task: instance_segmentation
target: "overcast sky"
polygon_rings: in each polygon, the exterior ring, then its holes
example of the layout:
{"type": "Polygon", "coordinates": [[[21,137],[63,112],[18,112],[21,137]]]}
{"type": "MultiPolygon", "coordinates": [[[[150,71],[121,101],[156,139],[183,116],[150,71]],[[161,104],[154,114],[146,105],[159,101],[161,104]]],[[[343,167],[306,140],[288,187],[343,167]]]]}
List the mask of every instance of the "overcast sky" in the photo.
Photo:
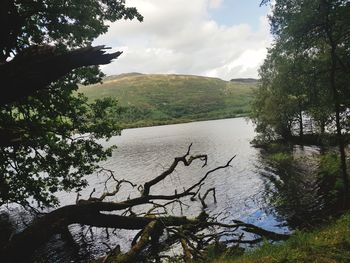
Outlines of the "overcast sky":
{"type": "Polygon", "coordinates": [[[266,18],[268,7],[259,7],[260,0],[126,0],[127,6],[135,6],[144,17],[143,23],[136,21],[118,21],[112,24],[107,34],[103,35],[96,40],[94,44],[103,44],[124,52],[118,60],[102,68],[105,73],[109,75],[131,72],[150,73],[165,73],[188,74],[217,77],[227,80],[240,77],[258,77],[257,69],[263,61],[267,53],[266,48],[271,44],[271,36],[269,32],[269,26],[266,18]]]}

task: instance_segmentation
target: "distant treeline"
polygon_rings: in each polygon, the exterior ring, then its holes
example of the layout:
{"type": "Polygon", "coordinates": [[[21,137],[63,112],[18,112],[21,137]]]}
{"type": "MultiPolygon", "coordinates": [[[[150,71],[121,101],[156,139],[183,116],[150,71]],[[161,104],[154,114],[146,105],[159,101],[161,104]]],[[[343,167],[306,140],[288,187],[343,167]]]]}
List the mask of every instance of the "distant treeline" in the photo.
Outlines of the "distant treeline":
{"type": "Polygon", "coordinates": [[[255,85],[258,81],[258,79],[252,78],[236,78],[229,80],[232,82],[250,83],[255,83],[255,85]]]}

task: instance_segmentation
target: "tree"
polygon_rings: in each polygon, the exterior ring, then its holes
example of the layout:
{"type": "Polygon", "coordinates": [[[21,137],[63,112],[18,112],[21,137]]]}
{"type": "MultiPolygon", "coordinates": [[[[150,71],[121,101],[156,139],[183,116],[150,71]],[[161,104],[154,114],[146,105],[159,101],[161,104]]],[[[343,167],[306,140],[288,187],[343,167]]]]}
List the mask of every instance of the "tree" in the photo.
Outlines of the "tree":
{"type": "Polygon", "coordinates": [[[2,96],[0,100],[0,105],[4,105],[28,96],[39,90],[47,88],[48,85],[69,73],[74,69],[85,66],[89,66],[107,64],[113,59],[118,58],[122,52],[117,52],[109,54],[105,54],[105,46],[79,48],[72,51],[65,52],[59,51],[53,46],[45,46],[33,46],[26,49],[20,53],[11,61],[0,65],[0,77],[2,81],[2,85],[6,88],[6,95],[2,96]]]}
{"type": "Polygon", "coordinates": [[[260,133],[270,134],[267,139],[276,139],[276,135],[286,140],[290,139],[293,134],[293,129],[295,122],[299,122],[299,136],[303,137],[303,114],[306,109],[307,100],[306,87],[303,79],[301,73],[303,62],[297,55],[293,54],[293,56],[283,54],[277,45],[269,50],[268,56],[259,72],[261,78],[260,85],[256,98],[253,104],[251,116],[257,125],[257,131],[260,133]]]}
{"type": "Polygon", "coordinates": [[[349,27],[350,21],[348,15],[350,11],[350,3],[345,0],[317,0],[305,1],[299,0],[295,1],[277,0],[274,6],[273,13],[270,17],[271,27],[271,32],[274,34],[276,43],[281,47],[284,54],[291,54],[298,52],[302,54],[306,60],[316,61],[319,63],[308,72],[303,72],[306,79],[313,73],[323,81],[319,87],[327,87],[332,99],[326,103],[332,105],[335,119],[336,133],[341,158],[342,174],[345,195],[349,192],[349,187],[346,163],[345,146],[344,138],[342,133],[343,127],[342,122],[342,118],[349,107],[348,92],[349,78],[348,78],[350,54],[349,49],[349,27]]]}
{"type": "Polygon", "coordinates": [[[68,1],[39,1],[5,0],[0,3],[2,26],[0,33],[0,62],[0,75],[3,82],[3,95],[1,99],[0,122],[1,145],[0,152],[0,205],[14,202],[29,206],[28,198],[42,206],[58,205],[55,192],[63,190],[79,190],[88,183],[82,177],[92,172],[97,168],[97,163],[110,155],[112,149],[104,149],[95,139],[107,138],[119,133],[120,129],[117,124],[117,110],[116,102],[112,100],[97,101],[89,104],[85,97],[75,92],[80,84],[97,83],[103,75],[96,65],[109,63],[113,59],[118,57],[121,53],[105,54],[104,47],[90,47],[91,41],[99,35],[107,31],[106,22],[124,18],[129,19],[137,18],[141,21],[142,17],[135,8],[126,7],[124,1],[86,1],[82,4],[80,0],[68,1]]]}

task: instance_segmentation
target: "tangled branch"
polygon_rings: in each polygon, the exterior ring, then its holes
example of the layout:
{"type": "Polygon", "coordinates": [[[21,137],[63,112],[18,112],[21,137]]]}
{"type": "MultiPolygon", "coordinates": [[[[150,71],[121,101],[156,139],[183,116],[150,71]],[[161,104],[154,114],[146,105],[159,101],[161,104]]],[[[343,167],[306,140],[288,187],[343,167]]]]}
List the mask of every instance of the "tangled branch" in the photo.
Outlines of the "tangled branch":
{"type": "Polygon", "coordinates": [[[208,176],[219,170],[229,168],[234,156],[225,164],[209,170],[202,176],[200,180],[189,187],[173,194],[163,195],[151,194],[152,187],[163,181],[174,172],[175,168],[181,163],[185,166],[189,166],[196,160],[203,161],[202,168],[206,167],[208,159],[207,155],[190,155],[192,143],[188,148],[186,154],[180,157],[176,157],[170,167],[153,179],[139,186],[140,196],[116,202],[104,200],[108,197],[113,197],[118,194],[123,185],[137,186],[129,181],[116,179],[113,171],[104,169],[99,170],[109,175],[105,183],[105,192],[98,197],[93,197],[96,190],[92,191],[87,199],[80,199],[78,195],[76,204],[62,207],[37,219],[34,223],[22,232],[14,235],[7,245],[0,251],[9,262],[15,262],[20,257],[31,251],[47,241],[54,234],[59,233],[69,225],[76,223],[93,227],[119,229],[140,230],[135,236],[129,251],[122,253],[118,247],[112,249],[105,257],[98,259],[98,262],[133,262],[142,261],[142,258],[153,259],[158,263],[162,254],[174,246],[180,246],[183,250],[182,258],[185,262],[202,258],[208,245],[221,240],[226,244],[233,244],[237,245],[246,243],[253,244],[265,238],[275,240],[285,240],[288,236],[271,232],[250,224],[235,220],[228,224],[218,221],[216,216],[211,216],[205,211],[207,207],[206,200],[210,192],[213,194],[214,202],[217,202],[214,188],[210,188],[201,196],[201,190],[208,176]],[[187,196],[194,202],[197,196],[202,205],[202,211],[196,218],[190,218],[183,216],[174,216],[169,213],[169,207],[177,205],[181,208],[189,205],[182,200],[187,196]],[[114,183],[113,191],[108,191],[107,182],[114,183]],[[252,234],[256,239],[245,239],[245,234],[252,234]],[[132,210],[137,205],[142,212],[138,214],[132,210]],[[20,246],[22,253],[14,253],[20,246]]]}

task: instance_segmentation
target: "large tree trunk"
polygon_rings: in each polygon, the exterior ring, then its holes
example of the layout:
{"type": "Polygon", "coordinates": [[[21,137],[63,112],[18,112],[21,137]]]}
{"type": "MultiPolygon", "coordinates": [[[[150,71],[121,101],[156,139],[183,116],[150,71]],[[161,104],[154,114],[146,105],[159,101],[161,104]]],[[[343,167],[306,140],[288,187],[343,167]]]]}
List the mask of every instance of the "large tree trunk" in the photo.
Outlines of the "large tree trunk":
{"type": "MultiPolygon", "coordinates": [[[[41,245],[48,241],[54,234],[59,234],[71,224],[82,224],[96,227],[124,229],[131,230],[140,230],[146,227],[150,222],[155,220],[154,218],[144,217],[120,216],[121,215],[105,214],[101,213],[98,209],[99,205],[103,206],[102,202],[96,204],[94,203],[78,205],[71,205],[60,208],[38,219],[34,222],[22,232],[13,236],[9,243],[5,247],[0,250],[0,257],[2,262],[20,262],[25,261],[26,256],[30,254],[41,245]],[[17,253],[20,248],[21,253],[17,253]]],[[[177,217],[168,216],[158,220],[165,226],[179,226],[184,224],[197,223],[195,219],[191,220],[184,217],[177,217]]]]}
{"type": "MultiPolygon", "coordinates": [[[[0,259],[4,262],[11,263],[26,262],[26,258],[30,255],[41,245],[45,243],[55,234],[59,234],[66,230],[69,225],[74,224],[81,224],[96,227],[132,230],[145,230],[151,222],[156,222],[160,223],[162,227],[167,227],[190,226],[194,229],[202,229],[215,225],[225,227],[230,227],[234,228],[241,227],[244,231],[263,236],[269,239],[278,240],[285,240],[289,236],[268,231],[250,224],[246,224],[236,220],[234,225],[226,225],[214,222],[207,222],[205,217],[201,216],[191,219],[184,217],[167,216],[161,217],[152,217],[124,216],[112,214],[107,214],[101,213],[101,210],[112,205],[112,203],[98,202],[89,202],[84,204],[70,205],[55,210],[36,220],[28,227],[23,231],[13,236],[6,246],[0,249],[0,259]]],[[[138,245],[136,250],[134,245],[132,249],[132,256],[128,255],[131,253],[123,254],[122,258],[134,257],[135,251],[139,251],[144,245],[138,245]]]]}

